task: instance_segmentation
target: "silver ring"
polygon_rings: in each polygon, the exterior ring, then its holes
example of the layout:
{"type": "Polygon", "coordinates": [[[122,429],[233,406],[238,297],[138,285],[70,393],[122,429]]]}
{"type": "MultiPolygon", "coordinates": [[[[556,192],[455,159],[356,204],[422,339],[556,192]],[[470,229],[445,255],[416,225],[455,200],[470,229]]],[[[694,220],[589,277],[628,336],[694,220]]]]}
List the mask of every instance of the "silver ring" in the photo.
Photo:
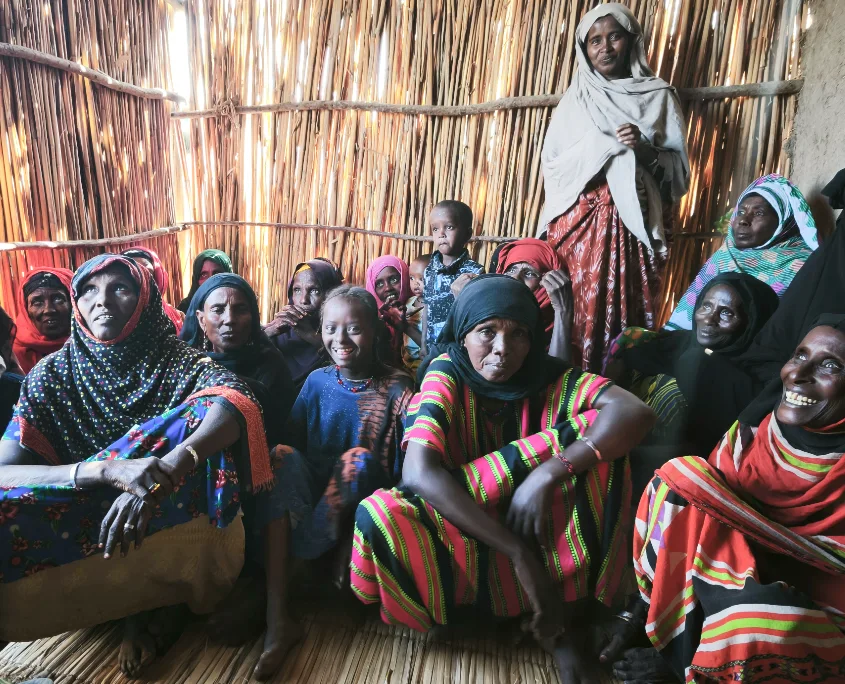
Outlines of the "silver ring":
{"type": "Polygon", "coordinates": [[[128,529],[131,530],[135,529],[135,526],[131,524],[128,523],[124,525],[124,529],[128,529]]]}

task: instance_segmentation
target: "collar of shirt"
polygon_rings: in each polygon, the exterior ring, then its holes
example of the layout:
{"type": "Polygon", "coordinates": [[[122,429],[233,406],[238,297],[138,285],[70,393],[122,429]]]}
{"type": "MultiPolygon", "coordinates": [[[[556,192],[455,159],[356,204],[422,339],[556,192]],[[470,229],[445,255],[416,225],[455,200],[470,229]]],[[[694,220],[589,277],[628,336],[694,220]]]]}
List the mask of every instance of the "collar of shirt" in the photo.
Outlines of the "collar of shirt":
{"type": "Polygon", "coordinates": [[[455,261],[448,265],[443,265],[442,254],[438,251],[433,256],[435,270],[437,273],[450,274],[456,273],[460,268],[470,257],[468,250],[466,247],[455,261]]]}

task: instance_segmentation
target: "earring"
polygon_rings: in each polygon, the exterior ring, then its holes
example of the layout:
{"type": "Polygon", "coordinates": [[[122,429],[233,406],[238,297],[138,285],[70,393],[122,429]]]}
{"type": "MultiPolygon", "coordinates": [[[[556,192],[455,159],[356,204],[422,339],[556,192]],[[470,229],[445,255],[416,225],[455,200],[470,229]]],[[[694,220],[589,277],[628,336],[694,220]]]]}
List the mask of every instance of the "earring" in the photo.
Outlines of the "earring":
{"type": "Polygon", "coordinates": [[[213,347],[206,335],[204,331],[203,333],[203,350],[207,352],[213,351],[213,347]]]}

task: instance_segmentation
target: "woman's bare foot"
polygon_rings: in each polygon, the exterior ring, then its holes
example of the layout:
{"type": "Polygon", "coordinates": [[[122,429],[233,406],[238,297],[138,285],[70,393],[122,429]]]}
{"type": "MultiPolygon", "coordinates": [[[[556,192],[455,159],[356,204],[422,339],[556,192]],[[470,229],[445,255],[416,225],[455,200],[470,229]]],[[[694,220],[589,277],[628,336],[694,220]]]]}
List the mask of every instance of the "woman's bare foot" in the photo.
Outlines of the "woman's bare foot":
{"type": "Polygon", "coordinates": [[[648,611],[648,605],[639,596],[635,596],[628,604],[626,611],[618,615],[613,615],[597,626],[596,650],[599,656],[599,661],[603,664],[615,663],[625,650],[641,642],[648,644],[645,631],[645,623],[648,611]],[[624,618],[619,616],[624,614],[624,618]]]}
{"type": "Polygon", "coordinates": [[[668,661],[664,659],[655,648],[631,648],[624,652],[621,659],[613,663],[613,673],[616,678],[630,684],[675,684],[682,681],[673,670],[668,661]]]}
{"type": "Polygon", "coordinates": [[[586,649],[579,643],[568,636],[561,636],[556,639],[554,645],[550,648],[544,644],[544,648],[549,650],[554,659],[559,673],[561,684],[585,684],[597,681],[592,672],[592,668],[586,654],[586,649]]]}
{"type": "Polygon", "coordinates": [[[265,637],[264,650],[259,659],[253,674],[256,679],[260,681],[266,680],[273,676],[281,666],[290,650],[303,637],[303,628],[299,623],[291,619],[280,623],[278,634],[269,626],[265,637]]]}
{"type": "Polygon", "coordinates": [[[257,638],[265,627],[266,586],[263,578],[241,577],[237,581],[233,589],[207,621],[206,630],[210,638],[227,646],[238,646],[257,638]]]}
{"type": "Polygon", "coordinates": [[[137,678],[142,670],[155,660],[157,653],[154,639],[147,629],[151,614],[151,610],[140,614],[127,617],[124,621],[124,632],[118,656],[118,661],[121,672],[128,678],[137,678]]]}

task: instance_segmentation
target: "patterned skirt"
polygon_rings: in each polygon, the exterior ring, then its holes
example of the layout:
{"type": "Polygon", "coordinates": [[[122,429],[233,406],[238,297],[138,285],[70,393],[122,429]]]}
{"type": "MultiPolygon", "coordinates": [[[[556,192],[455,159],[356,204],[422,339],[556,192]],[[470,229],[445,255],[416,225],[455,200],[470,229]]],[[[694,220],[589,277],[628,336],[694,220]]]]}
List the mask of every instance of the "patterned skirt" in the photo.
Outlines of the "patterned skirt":
{"type": "MultiPolygon", "coordinates": [[[[33,487],[21,486],[0,491],[0,583],[9,583],[42,571],[102,553],[97,545],[102,519],[120,492],[113,488],[77,492],[69,487],[33,487]]],[[[225,527],[233,520],[240,506],[239,481],[235,457],[228,452],[219,452],[185,477],[175,491],[163,501],[150,520],[147,535],[190,522],[204,514],[215,527],[225,527]]],[[[213,400],[204,397],[184,404],[135,428],[111,445],[87,460],[95,461],[143,458],[152,455],[165,456],[174,445],[181,443],[199,427],[213,400]]],[[[6,430],[6,438],[14,439],[17,427],[14,420],[6,430]]]]}
{"type": "MultiPolygon", "coordinates": [[[[380,604],[382,621],[423,631],[455,620],[458,607],[468,607],[480,617],[511,617],[530,612],[530,605],[509,558],[461,532],[423,499],[406,488],[380,489],[361,503],[356,514],[351,574],[352,588],[363,603],[380,604]]],[[[570,602],[589,597],[608,603],[613,599],[628,556],[625,531],[630,498],[630,471],[627,457],[605,463],[560,484],[554,495],[542,558],[564,601],[570,602]]],[[[508,451],[510,458],[497,451],[457,468],[452,474],[487,513],[503,523],[513,491],[549,456],[531,461],[518,456],[518,449],[508,451]]]]}
{"type": "Polygon", "coordinates": [[[635,326],[650,328],[655,326],[662,275],[666,258],[652,253],[626,229],[620,218],[604,176],[599,174],[584,190],[571,208],[548,225],[548,242],[558,252],[571,277],[575,307],[572,331],[573,364],[591,372],[599,372],[611,343],[626,327],[635,326]]]}
{"type": "Polygon", "coordinates": [[[788,555],[784,549],[794,543],[799,553],[809,559],[813,553],[812,546],[786,529],[765,520],[726,487],[717,499],[707,499],[705,483],[719,477],[717,471],[700,458],[688,457],[671,461],[655,477],[642,497],[637,515],[634,548],[634,559],[640,593],[650,605],[646,629],[652,643],[686,682],[845,682],[845,616],[830,606],[821,605],[795,587],[815,584],[831,597],[842,588],[842,575],[827,574],[788,555]],[[690,492],[700,490],[703,496],[684,498],[661,477],[677,482],[683,480],[690,492]],[[703,511],[715,511],[723,521],[703,511]]]}

